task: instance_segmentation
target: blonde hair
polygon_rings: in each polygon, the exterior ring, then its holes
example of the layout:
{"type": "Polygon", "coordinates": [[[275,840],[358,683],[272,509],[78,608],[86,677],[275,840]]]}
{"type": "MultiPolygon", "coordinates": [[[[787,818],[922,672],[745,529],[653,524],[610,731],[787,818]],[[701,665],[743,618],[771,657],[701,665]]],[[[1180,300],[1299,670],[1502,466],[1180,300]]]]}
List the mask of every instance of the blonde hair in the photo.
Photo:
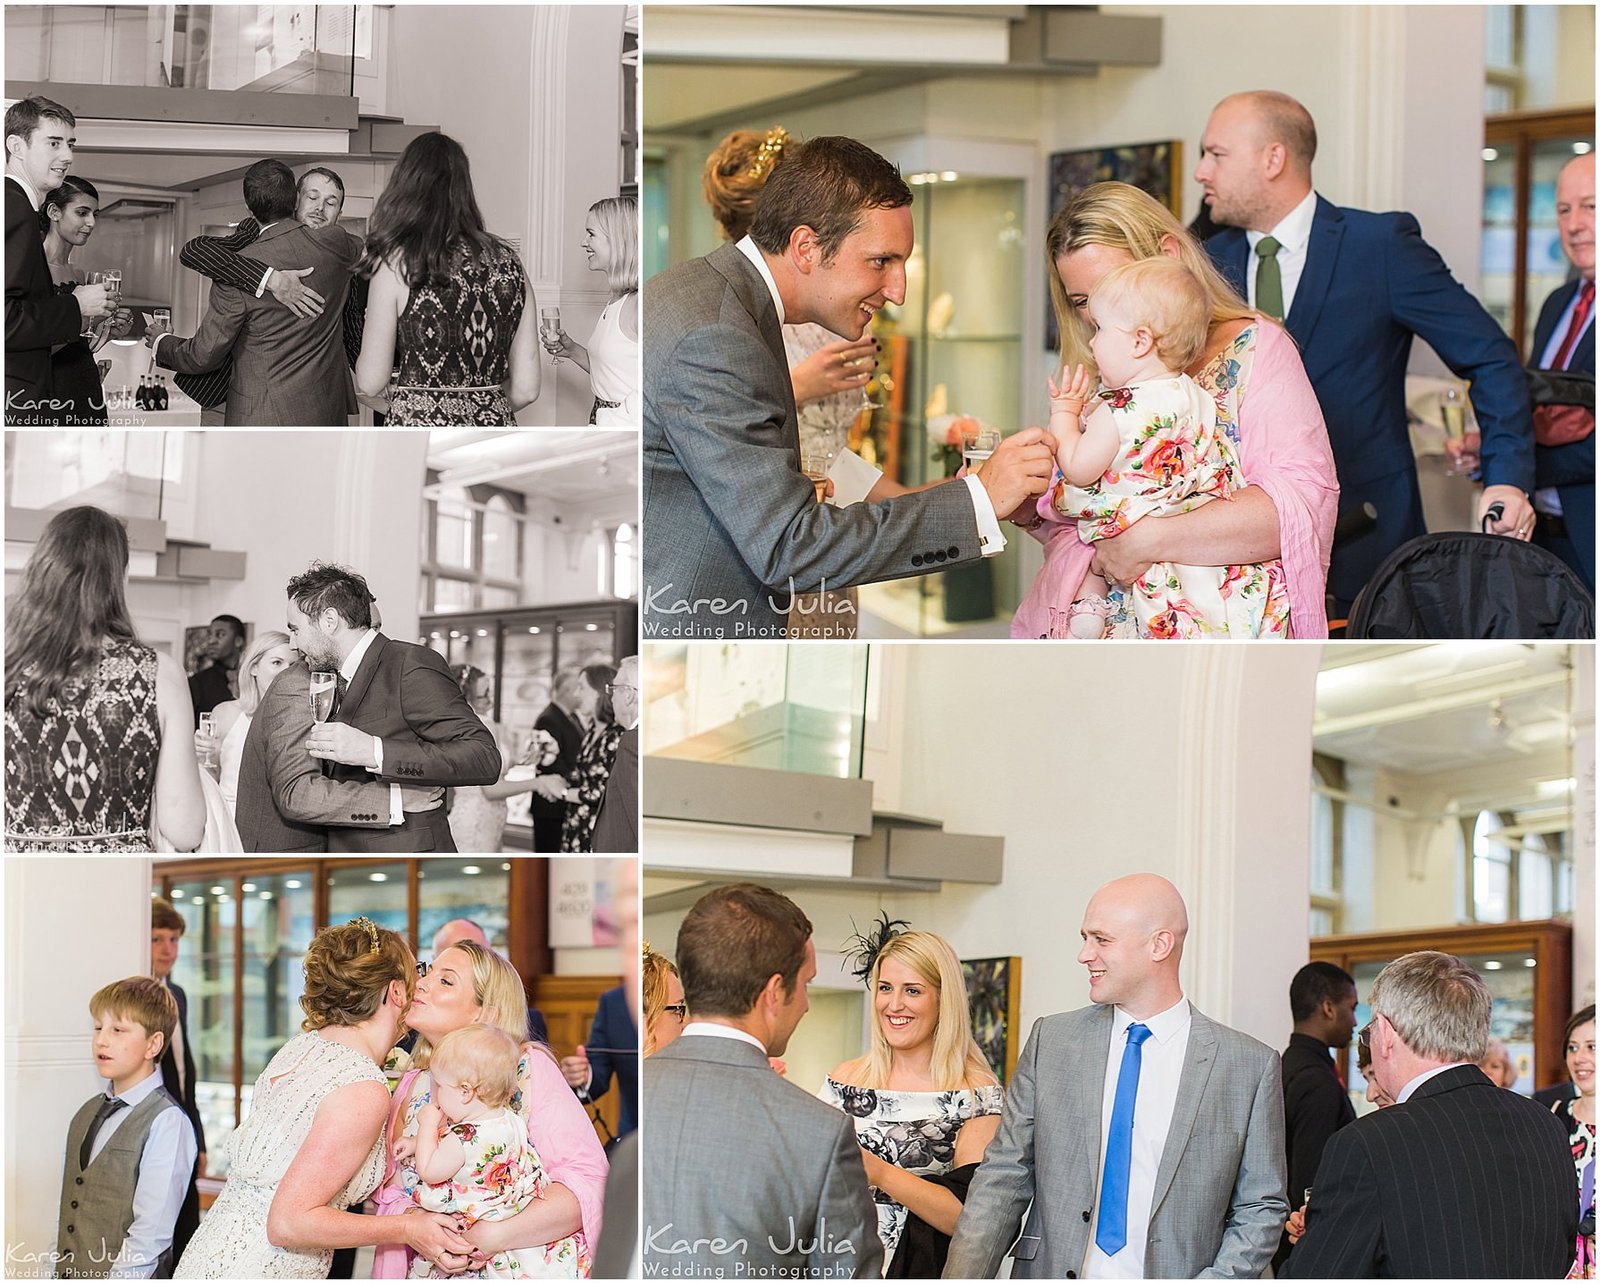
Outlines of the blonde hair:
{"type": "MultiPolygon", "coordinates": [[[[464,953],[470,959],[474,1002],[481,1008],[475,1022],[496,1027],[508,1035],[519,1047],[528,1041],[527,1000],[521,977],[509,961],[495,951],[469,939],[464,939],[446,947],[464,953]]],[[[433,1050],[428,1039],[419,1032],[412,1056],[412,1065],[427,1069],[433,1050]]]]}
{"type": "Polygon", "coordinates": [[[670,991],[668,976],[678,976],[676,967],[670,959],[646,947],[642,963],[641,989],[644,1015],[645,1033],[640,1055],[648,1057],[655,1051],[655,1028],[664,1011],[670,991]]]}
{"type": "Polygon", "coordinates": [[[1131,328],[1144,327],[1152,331],[1158,356],[1167,369],[1182,372],[1205,351],[1211,320],[1210,302],[1201,283],[1181,262],[1162,256],[1127,263],[1104,274],[1090,293],[1091,305],[1099,304],[1131,328]]]}
{"type": "Polygon", "coordinates": [[[632,197],[606,197],[591,206],[588,213],[594,217],[600,231],[607,237],[611,247],[611,262],[606,274],[613,301],[639,289],[639,224],[637,203],[632,197]]]}
{"type": "Polygon", "coordinates": [[[250,642],[241,655],[238,669],[239,679],[239,693],[238,700],[242,714],[253,715],[259,705],[260,697],[253,679],[255,666],[275,647],[290,644],[290,638],[283,631],[269,630],[259,634],[250,642]]]}
{"type": "Polygon", "coordinates": [[[521,1045],[497,1025],[474,1023],[450,1032],[432,1050],[431,1070],[436,1083],[442,1075],[465,1087],[469,1087],[488,1107],[503,1108],[509,1105],[517,1089],[521,1045]]]}
{"type": "Polygon", "coordinates": [[[1095,368],[1089,345],[1091,330],[1071,304],[1055,264],[1061,257],[1093,244],[1128,252],[1136,261],[1163,256],[1163,241],[1174,237],[1179,261],[1200,281],[1210,304],[1210,327],[1232,320],[1255,320],[1256,315],[1212,264],[1203,249],[1167,208],[1143,191],[1123,182],[1100,182],[1084,189],[1065,204],[1052,220],[1046,238],[1048,284],[1060,336],[1062,364],[1095,368]]]}
{"type": "MultiPolygon", "coordinates": [[[[926,931],[907,931],[891,937],[874,962],[868,985],[870,1005],[876,992],[886,960],[901,963],[938,992],[937,1019],[930,1065],[930,1075],[938,1091],[978,1087],[995,1082],[995,1076],[973,1036],[964,975],[954,949],[942,937],[926,931]]],[[[868,1052],[845,1071],[855,1087],[882,1088],[889,1082],[894,1056],[878,1020],[872,1020],[868,1052]]]]}
{"type": "Polygon", "coordinates": [[[785,158],[789,137],[780,125],[766,131],[737,130],[725,136],[707,158],[702,173],[703,192],[724,240],[737,241],[747,234],[754,219],[756,202],[767,181],[785,158]]]}
{"type": "Polygon", "coordinates": [[[131,977],[104,986],[91,997],[88,1007],[96,1021],[111,1015],[139,1024],[149,1035],[161,1034],[163,1038],[162,1050],[170,1045],[179,1015],[175,999],[165,985],[150,977],[131,977]]]}
{"type": "Polygon", "coordinates": [[[414,991],[416,976],[414,955],[400,933],[359,920],[323,928],[314,938],[303,960],[303,992],[299,1001],[306,1015],[301,1028],[309,1031],[331,1026],[354,1026],[372,1017],[381,1005],[390,983],[397,980],[404,984],[408,1003],[414,991]]]}

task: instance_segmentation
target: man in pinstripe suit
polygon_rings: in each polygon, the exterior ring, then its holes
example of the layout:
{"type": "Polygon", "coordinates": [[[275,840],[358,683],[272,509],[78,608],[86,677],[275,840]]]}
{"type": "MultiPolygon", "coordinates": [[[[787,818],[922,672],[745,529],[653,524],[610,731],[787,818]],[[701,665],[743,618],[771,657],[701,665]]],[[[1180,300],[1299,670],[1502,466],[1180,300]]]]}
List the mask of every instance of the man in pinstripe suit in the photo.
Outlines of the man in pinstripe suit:
{"type": "Polygon", "coordinates": [[[1573,1260],[1578,1217],[1575,1173],[1565,1130],[1546,1108],[1493,1084],[1476,1065],[1488,1040],[1491,998],[1481,978],[1457,957],[1420,950],[1385,966],[1369,990],[1371,1077],[1397,1104],[1340,1130],[1327,1142],[1315,1180],[1303,1236],[1278,1274],[1280,1278],[1563,1278],[1573,1260]]]}

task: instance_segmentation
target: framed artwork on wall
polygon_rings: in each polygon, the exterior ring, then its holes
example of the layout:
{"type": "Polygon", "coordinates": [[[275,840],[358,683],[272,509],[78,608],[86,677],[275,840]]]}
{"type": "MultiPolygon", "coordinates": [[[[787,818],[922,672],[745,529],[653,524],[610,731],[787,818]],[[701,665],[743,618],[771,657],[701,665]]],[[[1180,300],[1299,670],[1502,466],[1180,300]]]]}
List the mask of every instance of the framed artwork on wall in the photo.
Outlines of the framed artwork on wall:
{"type": "Polygon", "coordinates": [[[1008,1084],[1014,1069],[1019,1048],[1021,957],[1003,957],[961,961],[966,983],[974,1036],[993,1070],[1003,1085],[1008,1084]]]}

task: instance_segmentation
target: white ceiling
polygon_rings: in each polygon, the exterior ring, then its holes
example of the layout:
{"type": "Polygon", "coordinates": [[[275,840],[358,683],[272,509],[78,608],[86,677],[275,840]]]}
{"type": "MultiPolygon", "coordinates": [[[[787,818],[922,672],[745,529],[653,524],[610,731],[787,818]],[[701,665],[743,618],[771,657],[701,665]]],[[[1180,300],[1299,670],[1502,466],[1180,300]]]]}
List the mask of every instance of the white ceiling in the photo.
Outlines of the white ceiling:
{"type": "Polygon", "coordinates": [[[1413,646],[1328,646],[1317,686],[1313,739],[1315,750],[1348,762],[1418,775],[1480,771],[1500,760],[1509,786],[1520,777],[1548,779],[1554,767],[1564,777],[1571,732],[1571,648],[1562,645],[1476,642],[1413,646]]]}
{"type": "Polygon", "coordinates": [[[639,476],[637,432],[589,429],[568,431],[535,429],[511,432],[470,429],[443,429],[430,432],[427,466],[440,472],[442,485],[491,484],[518,492],[544,505],[561,508],[618,506],[630,512],[636,509],[639,476]]]}

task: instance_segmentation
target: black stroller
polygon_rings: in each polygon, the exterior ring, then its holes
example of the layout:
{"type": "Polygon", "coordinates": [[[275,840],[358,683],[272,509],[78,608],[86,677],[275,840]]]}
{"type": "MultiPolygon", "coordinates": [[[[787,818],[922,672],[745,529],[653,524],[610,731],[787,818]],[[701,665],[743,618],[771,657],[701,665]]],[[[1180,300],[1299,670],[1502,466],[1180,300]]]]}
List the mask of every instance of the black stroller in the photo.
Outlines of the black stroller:
{"type": "MultiPolygon", "coordinates": [[[[1503,536],[1466,531],[1424,535],[1403,545],[1384,561],[1354,602],[1346,634],[1347,638],[1405,640],[1484,639],[1595,639],[1594,601],[1581,578],[1561,560],[1542,548],[1503,536]]],[[[1491,506],[1484,525],[1500,516],[1491,506]]]]}

